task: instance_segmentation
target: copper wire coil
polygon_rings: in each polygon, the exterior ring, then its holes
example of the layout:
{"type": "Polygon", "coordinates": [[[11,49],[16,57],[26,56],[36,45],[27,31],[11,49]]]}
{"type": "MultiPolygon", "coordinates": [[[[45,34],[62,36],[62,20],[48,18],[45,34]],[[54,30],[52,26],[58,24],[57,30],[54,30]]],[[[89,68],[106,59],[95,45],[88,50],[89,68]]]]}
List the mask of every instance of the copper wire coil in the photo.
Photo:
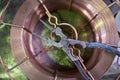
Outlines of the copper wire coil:
{"type": "MultiPolygon", "coordinates": [[[[67,9],[71,8],[71,10],[76,11],[80,13],[89,21],[93,19],[91,22],[90,23],[91,27],[94,37],[93,41],[104,43],[107,43],[113,45],[117,45],[118,40],[118,36],[116,27],[115,23],[114,18],[110,10],[107,8],[100,13],[99,12],[104,8],[107,6],[103,1],[91,0],[85,1],[87,0],[73,0],[72,3],[69,3],[72,1],[68,0],[46,0],[44,1],[49,10],[52,12],[58,9],[67,9]],[[94,19],[93,18],[97,13],[99,15],[94,18],[94,19]]],[[[28,56],[33,56],[37,51],[38,48],[41,50],[42,44],[40,41],[36,41],[36,39],[31,35],[22,29],[18,29],[14,27],[12,27],[11,32],[11,45],[13,54],[17,62],[19,62],[24,58],[28,56]],[[36,45],[40,45],[41,46],[36,46],[36,45]],[[34,48],[38,47],[37,48],[37,49],[34,48]]],[[[37,0],[26,0],[18,11],[14,19],[13,24],[15,24],[23,26],[28,29],[32,31],[32,32],[36,31],[38,34],[39,32],[36,27],[38,23],[39,19],[39,17],[43,18],[45,14],[42,5],[37,2],[37,0]]],[[[36,59],[31,59],[20,65],[21,70],[26,74],[29,79],[34,80],[48,80],[53,79],[51,78],[55,76],[55,72],[54,67],[51,68],[51,64],[52,66],[55,64],[45,55],[44,59],[40,54],[40,57],[34,58],[36,59]],[[45,62],[47,64],[42,64],[44,61],[50,61],[47,63],[48,62],[45,62]],[[40,61],[41,59],[38,58],[42,58],[43,61],[40,61]],[[49,63],[49,65],[47,65],[48,63],[49,63]]],[[[94,49],[92,56],[87,62],[86,65],[89,70],[95,79],[100,79],[107,70],[111,64],[114,58],[114,56],[103,51],[99,49],[94,49]]],[[[72,80],[80,77],[80,75],[76,69],[64,70],[60,71],[60,70],[57,71],[57,75],[64,78],[65,79],[67,78],[72,80]]],[[[38,25],[41,26],[41,25],[42,24],[38,25]]]]}

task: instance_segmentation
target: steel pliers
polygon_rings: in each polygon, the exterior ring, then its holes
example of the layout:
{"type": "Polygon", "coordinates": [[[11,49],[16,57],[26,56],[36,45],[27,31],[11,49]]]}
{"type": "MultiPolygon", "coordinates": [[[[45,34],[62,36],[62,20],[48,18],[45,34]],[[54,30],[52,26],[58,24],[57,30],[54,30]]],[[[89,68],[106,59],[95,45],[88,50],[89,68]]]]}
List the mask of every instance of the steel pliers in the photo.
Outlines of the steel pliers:
{"type": "Polygon", "coordinates": [[[84,48],[100,48],[115,55],[116,55],[120,56],[120,52],[115,48],[109,45],[97,42],[87,42],[78,40],[70,39],[64,34],[63,34],[62,30],[58,27],[54,28],[50,25],[46,23],[42,20],[39,21],[43,23],[42,24],[46,27],[52,32],[54,33],[61,38],[60,42],[55,42],[55,41],[48,38],[47,41],[50,47],[51,46],[56,46],[54,47],[62,48],[62,49],[66,54],[75,64],[77,68],[81,74],[84,78],[86,80],[94,80],[93,76],[92,79],[86,72],[83,67],[80,63],[78,59],[78,58],[75,57],[71,55],[71,54],[70,50],[69,45],[73,45],[78,44],[82,46],[84,48]]]}

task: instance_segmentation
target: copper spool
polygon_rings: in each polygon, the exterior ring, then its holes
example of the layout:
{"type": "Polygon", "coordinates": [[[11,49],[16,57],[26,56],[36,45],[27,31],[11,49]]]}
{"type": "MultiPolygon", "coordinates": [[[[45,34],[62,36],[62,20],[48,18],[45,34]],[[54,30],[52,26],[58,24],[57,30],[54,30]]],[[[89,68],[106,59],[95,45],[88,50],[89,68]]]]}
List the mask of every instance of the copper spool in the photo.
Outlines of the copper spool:
{"type": "MultiPolygon", "coordinates": [[[[118,41],[118,36],[116,27],[114,19],[110,10],[108,9],[110,8],[107,8],[104,10],[96,17],[90,22],[91,28],[93,32],[94,37],[93,41],[104,43],[107,43],[112,45],[116,45],[118,41]]],[[[73,0],[72,3],[69,3],[72,1],[68,0],[45,0],[44,2],[48,8],[51,12],[56,10],[59,9],[63,9],[63,8],[67,9],[72,8],[70,9],[81,13],[82,13],[85,18],[89,21],[98,13],[104,8],[106,7],[105,3],[101,0],[97,1],[98,0],[87,0],[89,1],[83,0],[73,0]]],[[[39,41],[34,41],[36,40],[33,36],[22,29],[17,29],[19,28],[12,27],[11,32],[11,44],[13,55],[17,62],[19,62],[23,59],[28,56],[31,56],[36,53],[35,52],[39,51],[39,50],[41,46],[35,46],[39,44],[39,45],[43,44],[39,41]]],[[[36,26],[39,20],[39,17],[43,18],[42,17],[45,15],[44,10],[41,4],[38,3],[37,0],[26,0],[20,8],[17,13],[14,19],[13,24],[15,24],[23,26],[28,29],[32,31],[32,32],[36,31],[36,26]]],[[[48,80],[53,79],[51,78],[55,76],[55,70],[51,68],[50,63],[53,67],[53,63],[51,62],[47,62],[49,59],[45,56],[43,59],[40,54],[40,56],[34,59],[31,59],[20,65],[21,70],[25,73],[28,78],[32,80],[48,80]],[[39,61],[39,57],[42,58],[42,59],[44,61],[39,61]],[[46,64],[42,64],[42,62],[43,62],[46,64]]],[[[114,58],[114,56],[106,52],[99,49],[94,49],[92,57],[87,61],[86,65],[89,70],[95,79],[100,79],[110,66],[114,58]]],[[[72,79],[72,80],[80,77],[80,75],[76,69],[72,69],[74,70],[69,70],[59,71],[57,72],[58,76],[62,77],[65,79],[72,79]]]]}

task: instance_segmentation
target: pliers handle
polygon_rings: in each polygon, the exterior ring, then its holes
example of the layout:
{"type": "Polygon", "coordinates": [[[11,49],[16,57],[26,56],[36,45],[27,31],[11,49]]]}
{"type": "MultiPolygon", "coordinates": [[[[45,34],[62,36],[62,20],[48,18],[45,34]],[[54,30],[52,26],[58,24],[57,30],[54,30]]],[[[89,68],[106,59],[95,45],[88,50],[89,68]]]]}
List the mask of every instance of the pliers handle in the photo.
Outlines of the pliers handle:
{"type": "Polygon", "coordinates": [[[47,42],[48,41],[49,44],[50,42],[50,45],[55,46],[61,48],[62,48],[62,49],[66,54],[75,64],[78,69],[78,70],[84,78],[86,80],[93,80],[91,78],[84,69],[83,65],[80,63],[79,59],[75,57],[71,54],[71,49],[70,51],[69,45],[73,45],[78,43],[79,44],[83,46],[85,48],[86,47],[86,43],[83,41],[76,41],[76,42],[72,39],[68,39],[66,35],[62,33],[62,31],[59,27],[55,28],[54,28],[46,23],[44,21],[40,20],[50,31],[55,33],[57,36],[61,37],[60,43],[59,41],[58,43],[48,38],[47,42]]]}

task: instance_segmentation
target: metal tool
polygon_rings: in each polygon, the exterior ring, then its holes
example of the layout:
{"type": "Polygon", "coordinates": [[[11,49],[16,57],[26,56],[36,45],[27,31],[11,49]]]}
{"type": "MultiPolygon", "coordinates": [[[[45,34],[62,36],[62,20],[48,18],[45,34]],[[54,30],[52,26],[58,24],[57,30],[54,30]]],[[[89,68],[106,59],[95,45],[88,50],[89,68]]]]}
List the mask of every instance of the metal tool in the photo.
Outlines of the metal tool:
{"type": "Polygon", "coordinates": [[[48,20],[49,24],[50,24],[55,28],[58,26],[64,25],[68,26],[73,29],[73,30],[75,34],[76,39],[78,39],[78,38],[77,34],[78,35],[77,31],[74,27],[73,25],[65,23],[58,23],[58,21],[57,17],[51,14],[46,6],[43,2],[42,0],[38,0],[42,5],[45,10],[46,15],[48,16],[48,20]],[[53,19],[56,21],[54,22],[50,21],[53,19]]]}
{"type": "MultiPolygon", "coordinates": [[[[26,22],[23,23],[22,21],[30,20],[31,18],[29,20],[28,15],[24,14],[26,13],[30,13],[30,10],[27,9],[35,10],[33,8],[37,6],[38,5],[36,0],[29,0],[24,1],[26,2],[22,7],[22,9],[20,9],[19,13],[15,19],[13,23],[16,24],[22,25],[26,23],[26,22]],[[24,11],[24,8],[26,8],[26,11],[24,11]],[[30,6],[28,5],[26,4],[30,4],[30,6]],[[20,13],[21,12],[23,13],[20,13]]],[[[94,73],[94,72],[98,74],[94,74],[92,75],[94,76],[98,76],[94,79],[99,79],[103,74],[103,72],[107,70],[111,63],[112,59],[111,57],[102,55],[99,62],[96,63],[100,65],[101,65],[101,62],[102,64],[103,65],[105,66],[100,66],[95,65],[95,68],[92,69],[91,72],[94,73]],[[110,62],[107,62],[103,59],[107,57],[109,61],[110,62]],[[104,70],[101,72],[99,72],[100,69],[104,70]],[[104,61],[104,62],[104,65],[102,62],[101,61],[104,61]]],[[[113,21],[109,15],[109,20],[107,16],[108,14],[108,9],[105,9],[105,13],[104,16],[101,11],[101,13],[102,15],[100,15],[102,20],[104,20],[103,23],[105,20],[105,26],[109,28],[110,29],[107,29],[105,28],[107,34],[105,38],[105,39],[107,38],[109,39],[108,43],[110,43],[115,44],[116,40],[116,37],[113,37],[113,35],[109,35],[111,31],[114,33],[116,29],[115,30],[114,23],[111,21],[113,21]],[[112,28],[114,30],[111,30],[111,26],[112,28]]],[[[13,46],[12,48],[13,50],[13,54],[19,53],[19,51],[22,47],[16,44],[17,43],[21,42],[21,40],[15,40],[22,37],[19,35],[17,35],[18,31],[18,28],[17,30],[13,28],[12,29],[12,35],[11,39],[14,44],[11,45],[14,46],[19,46],[17,47],[19,48],[15,47],[15,50],[13,46]]],[[[41,79],[42,75],[41,74],[40,75],[41,71],[35,71],[35,69],[30,67],[22,66],[23,67],[24,67],[23,71],[26,70],[24,71],[29,71],[28,73],[24,73],[31,79],[31,76],[28,75],[33,75],[32,78],[32,79],[36,80],[37,79],[41,79]],[[39,76],[35,75],[38,74],[39,74],[39,76]]],[[[44,0],[46,4],[51,4],[46,6],[50,9],[51,12],[53,10],[49,8],[49,6],[54,8],[52,9],[55,9],[54,5],[58,5],[58,8],[62,8],[60,4],[65,4],[63,3],[69,4],[69,1],[67,0],[63,1],[63,0],[58,1],[56,0],[44,0]],[[57,2],[58,2],[58,4],[54,4],[57,2]]],[[[73,5],[78,6],[74,9],[78,9],[79,12],[83,12],[82,10],[80,11],[81,7],[82,9],[83,7],[84,6],[80,7],[81,5],[82,4],[86,6],[88,5],[89,2],[85,4],[81,2],[83,2],[86,0],[77,1],[79,0],[74,0],[72,4],[73,5]]],[[[100,3],[100,5],[99,4],[97,1],[91,0],[91,4],[95,7],[96,11],[95,14],[96,12],[100,12],[96,10],[99,10],[99,6],[100,6],[103,8],[105,7],[104,4],[101,3],[101,1],[99,1],[100,3]]],[[[18,61],[23,58],[25,57],[23,55],[22,58],[17,55],[16,54],[15,59],[18,61]],[[16,57],[19,57],[19,59],[16,59],[16,57]]],[[[20,54],[22,55],[23,54],[27,54],[27,51],[26,53],[22,52],[24,51],[23,48],[20,54]]],[[[35,28],[33,25],[31,29],[29,26],[29,29],[33,31],[35,28]]],[[[91,20],[91,19],[88,20],[92,21],[96,18],[94,18],[91,20]]],[[[40,15],[45,13],[43,12],[41,12],[40,15]]],[[[92,57],[95,58],[99,58],[96,56],[92,57]]],[[[33,16],[31,13],[29,17],[33,16]]],[[[97,20],[95,20],[95,25],[97,22],[97,20]]],[[[23,45],[26,43],[19,43],[23,45]]],[[[36,24],[35,20],[33,23],[34,23],[35,25],[36,24]]],[[[51,80],[49,79],[42,79],[45,80],[51,80]]],[[[39,9],[43,9],[41,6],[39,9]]],[[[74,72],[72,75],[76,75],[74,72]]],[[[88,8],[88,7],[84,8],[85,11],[86,9],[86,8],[88,8]]],[[[91,12],[91,10],[90,11],[89,9],[91,9],[92,8],[87,9],[91,12]]],[[[35,17],[32,17],[32,21],[33,19],[35,17]]],[[[93,28],[95,26],[92,26],[92,30],[93,28]]],[[[103,27],[102,31],[104,29],[104,25],[103,27]]],[[[114,36],[118,36],[115,34],[114,35],[114,36]]],[[[45,76],[44,78],[46,78],[46,73],[45,76]]],[[[32,23],[28,23],[31,25],[32,23]]],[[[104,38],[99,37],[103,40],[102,38],[104,38]]],[[[29,50],[25,50],[28,51],[29,53],[29,50]]],[[[62,74],[65,75],[66,77],[66,74],[62,74]]],[[[70,7],[73,8],[73,6],[70,7]]],[[[89,13],[88,11],[87,15],[89,13]]],[[[26,36],[25,39],[27,39],[26,36]]],[[[109,13],[110,16],[111,14],[109,13]]],[[[36,15],[35,13],[34,15],[36,15]]],[[[29,66],[28,64],[27,66],[29,66]]],[[[93,13],[92,14],[93,16],[93,13]]],[[[101,35],[102,37],[102,34],[101,35]]]]}
{"type": "Polygon", "coordinates": [[[84,69],[82,65],[80,64],[79,59],[71,55],[70,49],[69,46],[72,45],[78,44],[82,46],[84,48],[100,48],[106,51],[115,55],[116,55],[120,56],[120,52],[115,48],[110,45],[105,44],[96,42],[86,42],[72,39],[68,39],[67,36],[64,35],[59,27],[55,28],[54,28],[46,23],[42,20],[40,20],[50,31],[55,33],[56,35],[61,37],[61,38],[60,42],[56,42],[48,38],[48,40],[47,40],[49,44],[49,46],[55,46],[59,48],[63,48],[62,49],[69,57],[75,64],[77,67],[79,71],[86,80],[91,80],[92,79],[93,80],[95,78],[91,77],[93,78],[89,78],[92,76],[89,75],[88,77],[88,73],[87,75],[85,70],[84,72],[84,69]]]}
{"type": "MultiPolygon", "coordinates": [[[[89,43],[91,44],[87,43],[89,44],[83,43],[85,42],[81,43],[81,41],[79,41],[76,39],[75,41],[73,40],[68,41],[69,39],[66,39],[68,38],[64,35],[63,34],[60,28],[56,28],[56,27],[61,25],[65,25],[67,24],[60,23],[62,24],[58,24],[58,19],[54,16],[53,18],[55,19],[55,23],[50,22],[52,17],[52,16],[49,11],[45,5],[42,0],[39,0],[39,1],[43,6],[45,10],[48,17],[48,22],[52,25],[55,25],[53,26],[55,29],[52,28],[52,26],[50,28],[49,25],[46,24],[42,21],[41,21],[43,24],[47,26],[52,33],[54,32],[56,35],[61,37],[61,41],[58,43],[52,40],[48,39],[48,44],[49,42],[52,46],[53,45],[57,47],[62,47],[63,51],[67,53],[70,53],[68,54],[67,54],[73,62],[75,58],[76,60],[77,58],[76,59],[74,55],[71,56],[71,55],[68,48],[70,48],[67,46],[71,45],[70,42],[74,45],[76,45],[72,43],[76,43],[82,45],[83,49],[84,48],[86,47],[91,48],[102,48],[102,49],[112,53],[114,53],[114,51],[118,53],[116,49],[113,48],[108,45],[109,47],[106,48],[106,45],[99,43],[94,42],[96,43],[89,43]],[[99,47],[97,46],[96,45],[96,44],[100,46],[99,47]],[[84,45],[82,44],[86,44],[87,45],[84,45]],[[61,45],[62,44],[64,45],[61,45]]],[[[92,19],[92,20],[105,9],[112,6],[113,5],[118,2],[120,1],[116,1],[114,2],[101,10],[102,11],[97,12],[99,13],[95,15],[92,19]]],[[[73,29],[75,32],[76,33],[77,33],[76,29],[73,28],[73,29]]],[[[93,79],[91,75],[92,74],[89,74],[91,77],[93,79]]],[[[81,72],[78,67],[78,69],[81,73],[82,69],[81,72]]],[[[82,63],[82,60],[79,61],[82,63]]],[[[67,25],[69,26],[71,27],[71,25],[67,25]]],[[[76,65],[76,66],[78,65],[74,62],[76,65]]],[[[84,77],[85,79],[85,75],[83,75],[84,77]]],[[[78,59],[80,57],[79,55],[78,59]]],[[[79,49],[78,51],[80,52],[79,49]]],[[[72,47],[71,49],[73,49],[72,47]]]]}
{"type": "MultiPolygon", "coordinates": [[[[59,48],[63,48],[62,49],[67,55],[75,64],[81,74],[85,79],[86,80],[94,80],[93,77],[91,79],[91,75],[90,77],[84,69],[83,64],[82,66],[79,60],[79,58],[74,57],[71,53],[69,46],[72,45],[77,44],[73,41],[75,40],[69,39],[68,39],[66,35],[63,34],[61,29],[59,27],[55,28],[54,28],[51,26],[47,24],[42,20],[39,20],[52,32],[54,32],[57,36],[61,37],[60,43],[59,41],[58,43],[48,38],[47,42],[49,43],[49,46],[54,46],[59,48]]],[[[85,46],[85,42],[79,41],[79,44],[83,46],[81,47],[85,47],[83,48],[87,47],[85,46]]]]}

